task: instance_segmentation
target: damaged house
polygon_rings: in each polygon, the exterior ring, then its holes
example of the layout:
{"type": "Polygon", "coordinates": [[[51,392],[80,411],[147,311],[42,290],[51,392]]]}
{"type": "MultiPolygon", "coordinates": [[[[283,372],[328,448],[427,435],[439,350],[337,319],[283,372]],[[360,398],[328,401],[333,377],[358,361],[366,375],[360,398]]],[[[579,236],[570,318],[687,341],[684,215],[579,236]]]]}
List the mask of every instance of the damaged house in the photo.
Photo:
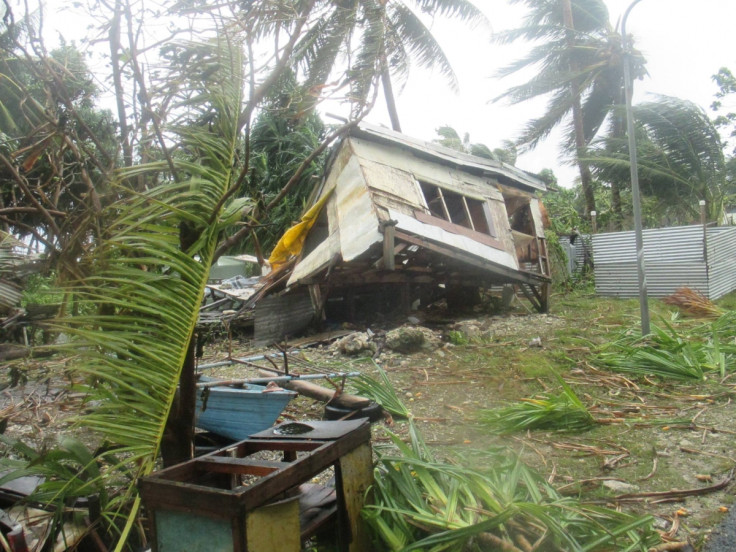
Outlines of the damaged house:
{"type": "Polygon", "coordinates": [[[418,304],[425,305],[444,296],[450,306],[472,304],[479,296],[479,289],[513,285],[540,311],[546,311],[550,278],[541,205],[535,194],[546,189],[543,182],[514,167],[492,160],[472,156],[375,126],[362,125],[354,130],[334,149],[322,180],[313,193],[311,210],[283,236],[269,260],[273,268],[266,294],[256,305],[256,341],[267,336],[292,334],[319,314],[351,320],[367,310],[388,312],[401,306],[407,312],[418,304]]]}

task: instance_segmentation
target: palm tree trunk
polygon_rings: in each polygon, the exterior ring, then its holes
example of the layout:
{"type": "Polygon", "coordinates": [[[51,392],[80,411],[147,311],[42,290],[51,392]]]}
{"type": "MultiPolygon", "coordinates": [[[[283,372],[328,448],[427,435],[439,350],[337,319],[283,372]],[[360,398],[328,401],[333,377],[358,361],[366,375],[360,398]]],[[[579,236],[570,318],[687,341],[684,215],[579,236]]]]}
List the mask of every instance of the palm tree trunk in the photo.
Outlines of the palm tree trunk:
{"type": "Polygon", "coordinates": [[[381,78],[383,89],[385,99],[393,131],[401,132],[401,128],[394,94],[393,91],[388,65],[386,57],[384,52],[382,62],[382,69],[381,78]]]}
{"type": "MultiPolygon", "coordinates": [[[[573,119],[577,162],[581,178],[581,186],[584,196],[586,212],[582,215],[586,220],[590,220],[590,212],[596,210],[592,181],[592,176],[588,163],[582,160],[587,146],[584,133],[582,108],[580,96],[580,86],[579,79],[575,78],[571,84],[570,91],[572,98],[572,113],[573,119]]],[[[567,30],[567,39],[571,60],[571,70],[573,74],[577,73],[579,68],[575,66],[574,56],[575,38],[571,0],[560,0],[563,13],[563,20],[567,30]]]]}

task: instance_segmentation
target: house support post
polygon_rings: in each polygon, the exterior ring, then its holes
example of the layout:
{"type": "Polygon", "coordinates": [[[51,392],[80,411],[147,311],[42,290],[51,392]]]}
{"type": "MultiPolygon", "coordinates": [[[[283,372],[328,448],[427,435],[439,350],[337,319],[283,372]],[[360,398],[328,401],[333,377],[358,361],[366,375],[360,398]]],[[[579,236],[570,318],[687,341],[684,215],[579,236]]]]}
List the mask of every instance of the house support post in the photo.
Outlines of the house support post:
{"type": "Polygon", "coordinates": [[[383,269],[392,271],[395,270],[395,238],[397,221],[393,220],[389,220],[381,223],[381,230],[383,234],[383,269]]]}

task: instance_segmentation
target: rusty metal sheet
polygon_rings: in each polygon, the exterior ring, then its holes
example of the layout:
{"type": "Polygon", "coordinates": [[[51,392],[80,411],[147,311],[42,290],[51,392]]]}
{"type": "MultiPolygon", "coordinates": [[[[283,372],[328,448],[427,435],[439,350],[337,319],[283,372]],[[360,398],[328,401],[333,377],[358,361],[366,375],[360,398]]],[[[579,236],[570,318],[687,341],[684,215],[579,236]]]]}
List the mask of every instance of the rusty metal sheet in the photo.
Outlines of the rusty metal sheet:
{"type": "Polygon", "coordinates": [[[340,253],[340,244],[339,231],[329,235],[327,239],[321,243],[308,255],[299,262],[293,270],[287,285],[291,286],[318,273],[329,265],[334,256],[340,253]]]}
{"type": "Polygon", "coordinates": [[[414,206],[419,206],[422,202],[422,197],[412,173],[399,168],[376,162],[365,159],[361,159],[360,163],[362,168],[366,183],[372,191],[399,199],[414,206]]]}
{"type": "Polygon", "coordinates": [[[544,225],[539,200],[536,198],[532,198],[529,205],[534,224],[536,237],[540,238],[544,238],[544,225]]]}

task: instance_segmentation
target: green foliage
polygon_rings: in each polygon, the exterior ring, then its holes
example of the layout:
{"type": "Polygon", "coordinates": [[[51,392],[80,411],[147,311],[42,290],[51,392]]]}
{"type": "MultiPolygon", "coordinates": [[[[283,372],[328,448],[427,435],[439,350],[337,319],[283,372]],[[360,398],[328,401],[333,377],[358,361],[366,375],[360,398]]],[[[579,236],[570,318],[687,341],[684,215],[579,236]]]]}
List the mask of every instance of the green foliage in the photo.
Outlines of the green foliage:
{"type": "MultiPolygon", "coordinates": [[[[265,204],[269,203],[281,190],[304,161],[320,144],[324,138],[325,128],[319,116],[315,112],[304,114],[297,112],[300,89],[294,74],[290,72],[283,76],[267,97],[266,102],[253,126],[250,139],[252,170],[241,191],[241,195],[252,197],[265,204]]],[[[309,196],[322,173],[327,154],[325,153],[310,163],[291,192],[261,220],[255,232],[264,253],[269,252],[281,236],[303,213],[309,196]]]]}
{"type": "Polygon", "coordinates": [[[461,346],[466,345],[470,342],[468,338],[463,332],[455,330],[448,331],[448,336],[449,342],[457,346],[461,346]]]}
{"type": "Polygon", "coordinates": [[[100,203],[105,195],[109,173],[116,167],[118,142],[115,124],[110,113],[95,106],[98,91],[83,54],[76,46],[65,44],[48,54],[40,48],[22,43],[21,36],[4,42],[0,54],[0,139],[0,201],[9,211],[3,215],[3,221],[14,235],[41,243],[55,264],[66,260],[72,269],[82,250],[103,224],[98,219],[100,203]]]}
{"type": "Polygon", "coordinates": [[[546,394],[533,398],[523,399],[518,403],[501,409],[481,410],[478,415],[479,421],[490,430],[500,434],[507,434],[536,429],[571,432],[576,432],[589,429],[595,425],[595,420],[584,405],[570,387],[558,375],[558,380],[562,387],[562,391],[558,395],[546,394]]]}
{"type": "Polygon", "coordinates": [[[29,304],[60,304],[63,299],[63,292],[62,288],[58,287],[55,282],[56,278],[54,274],[46,276],[39,274],[35,274],[28,277],[23,292],[23,296],[20,305],[24,307],[29,304]]]}
{"type": "MultiPolygon", "coordinates": [[[[656,211],[660,224],[686,224],[699,219],[698,200],[707,201],[708,220],[717,221],[721,219],[725,198],[726,167],[722,144],[718,131],[702,109],[691,102],[672,97],[660,96],[654,101],[646,102],[635,106],[635,117],[637,128],[638,169],[642,194],[656,200],[656,211]]],[[[588,159],[597,177],[607,182],[617,182],[623,186],[629,180],[630,168],[626,136],[611,136],[599,144],[591,153],[588,159]]]]}
{"type": "Polygon", "coordinates": [[[374,367],[378,373],[378,380],[364,374],[352,380],[353,385],[360,395],[367,397],[381,405],[383,409],[395,416],[408,419],[411,415],[409,411],[398,397],[385,371],[373,362],[374,367]]]}
{"type": "MultiPolygon", "coordinates": [[[[719,88],[715,96],[716,98],[711,105],[711,109],[718,114],[713,122],[717,127],[726,131],[729,138],[736,138],[736,113],[728,110],[724,103],[724,99],[736,95],[736,79],[730,69],[723,67],[711,78],[719,88]]],[[[732,155],[736,155],[736,145],[734,145],[732,151],[732,155]]]]}
{"type": "Polygon", "coordinates": [[[732,312],[728,312],[711,323],[678,330],[673,324],[663,320],[664,329],[652,324],[652,335],[641,337],[632,329],[622,332],[618,338],[600,347],[595,358],[595,363],[613,370],[644,376],[652,374],[667,378],[683,380],[705,380],[709,374],[714,373],[722,377],[733,370],[736,363],[736,346],[732,338],[736,329],[736,315],[732,312]]]}
{"type": "Polygon", "coordinates": [[[412,63],[438,71],[453,88],[457,88],[457,80],[448,58],[419,14],[452,17],[470,23],[484,22],[485,18],[481,11],[469,0],[404,0],[389,2],[376,2],[372,0],[360,0],[348,3],[317,2],[313,10],[319,17],[318,23],[305,33],[296,46],[296,62],[306,75],[304,86],[306,91],[302,108],[306,109],[313,106],[317,97],[330,81],[349,85],[349,99],[353,105],[353,116],[360,114],[371,101],[371,92],[375,90],[375,78],[380,74],[403,81],[407,78],[412,63]]]}
{"type": "Polygon", "coordinates": [[[409,419],[409,444],[396,435],[389,432],[395,449],[384,451],[379,449],[373,492],[373,504],[366,506],[362,512],[373,532],[375,549],[396,551],[403,550],[458,550],[474,547],[497,549],[513,549],[519,536],[549,551],[635,550],[644,551],[659,541],[659,536],[651,529],[652,518],[634,516],[609,509],[582,503],[576,499],[562,496],[541,476],[522,464],[519,460],[503,453],[488,453],[485,464],[493,468],[483,471],[470,469],[461,462],[446,463],[436,460],[428,450],[417,428],[409,419]]]}

